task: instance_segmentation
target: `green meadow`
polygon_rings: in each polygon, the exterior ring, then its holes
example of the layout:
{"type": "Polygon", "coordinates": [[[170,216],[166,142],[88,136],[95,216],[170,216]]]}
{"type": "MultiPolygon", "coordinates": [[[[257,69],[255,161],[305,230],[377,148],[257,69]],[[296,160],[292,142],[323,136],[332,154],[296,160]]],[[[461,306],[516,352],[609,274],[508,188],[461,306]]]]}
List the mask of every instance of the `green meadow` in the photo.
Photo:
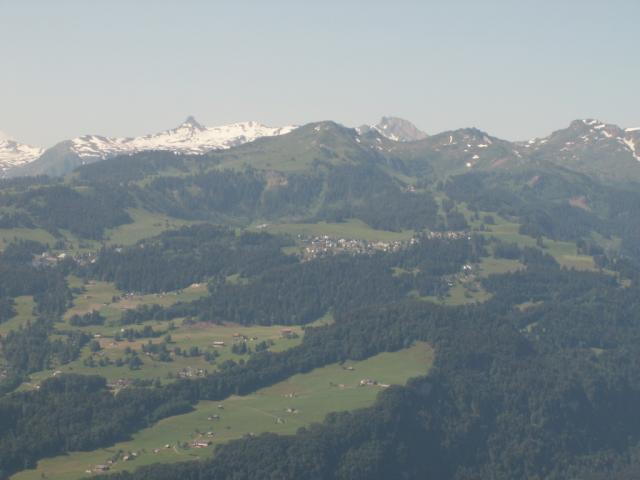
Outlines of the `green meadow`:
{"type": "MultiPolygon", "coordinates": [[[[558,241],[543,237],[543,250],[555,257],[559,264],[568,268],[574,268],[580,270],[592,270],[596,269],[592,256],[578,254],[576,244],[572,242],[558,241]]],[[[527,246],[532,247],[536,247],[536,240],[529,236],[523,235],[519,233],[519,224],[508,221],[495,214],[488,212],[495,218],[495,225],[485,225],[487,231],[483,232],[479,232],[488,237],[495,237],[505,242],[512,242],[516,243],[522,247],[527,246]]]]}
{"type": "Polygon", "coordinates": [[[33,310],[35,306],[35,303],[32,296],[20,296],[15,299],[15,309],[17,314],[6,322],[0,324],[0,335],[5,335],[10,331],[18,328],[27,322],[36,318],[33,314],[33,310]]]}
{"type": "Polygon", "coordinates": [[[299,428],[320,421],[330,412],[352,410],[372,405],[378,393],[388,385],[405,384],[409,378],[427,374],[434,359],[434,352],[426,343],[418,343],[411,347],[397,352],[380,354],[363,361],[329,365],[304,374],[295,375],[286,380],[243,397],[233,396],[221,402],[200,401],[192,412],[168,418],[133,435],[130,440],[118,443],[111,447],[88,452],[76,452],[39,461],[36,469],[23,471],[13,476],[12,480],[33,480],[45,478],[55,480],[71,480],[87,476],[92,467],[116,459],[110,471],[130,470],[143,465],[159,462],[173,462],[199,459],[211,456],[215,446],[244,436],[270,432],[281,434],[293,434],[299,428]],[[212,441],[211,447],[195,448],[190,445],[195,440],[212,441]],[[376,380],[378,385],[359,385],[362,379],[376,380]],[[136,452],[135,460],[124,462],[122,456],[136,452]]]}
{"type": "MultiPolygon", "coordinates": [[[[58,365],[50,369],[30,375],[30,384],[34,386],[57,372],[104,376],[110,383],[120,379],[159,380],[164,383],[173,380],[180,375],[197,376],[199,371],[211,373],[217,369],[217,365],[227,360],[237,361],[248,356],[233,353],[231,346],[245,338],[249,348],[254,350],[257,343],[264,341],[269,342],[269,351],[282,351],[299,344],[304,333],[301,327],[285,327],[296,334],[291,338],[282,335],[283,326],[243,326],[229,323],[221,325],[207,323],[184,324],[182,319],[173,322],[174,330],[168,330],[171,322],[145,322],[156,330],[167,331],[171,336],[170,351],[177,347],[185,351],[197,346],[200,352],[215,351],[219,355],[214,362],[207,362],[202,355],[194,356],[171,355],[171,361],[161,361],[142,353],[142,346],[148,342],[159,343],[163,341],[163,337],[148,339],[126,340],[116,341],[113,337],[121,327],[95,327],[82,327],[82,329],[105,332],[98,340],[101,346],[101,351],[92,354],[88,346],[83,348],[80,358],[64,365],[58,365]],[[119,366],[115,364],[90,366],[85,365],[85,359],[92,356],[97,363],[102,358],[108,358],[114,363],[116,359],[125,357],[127,348],[137,351],[143,363],[138,369],[130,369],[128,365],[119,366]],[[223,342],[224,345],[214,346],[214,342],[223,342]]],[[[140,330],[141,325],[132,327],[140,330]]]]}
{"type": "Polygon", "coordinates": [[[194,223],[189,221],[177,219],[168,216],[139,209],[129,209],[128,212],[134,222],[122,225],[116,228],[106,230],[107,244],[129,245],[134,244],[142,239],[151,237],[159,234],[167,230],[176,229],[194,223]]]}

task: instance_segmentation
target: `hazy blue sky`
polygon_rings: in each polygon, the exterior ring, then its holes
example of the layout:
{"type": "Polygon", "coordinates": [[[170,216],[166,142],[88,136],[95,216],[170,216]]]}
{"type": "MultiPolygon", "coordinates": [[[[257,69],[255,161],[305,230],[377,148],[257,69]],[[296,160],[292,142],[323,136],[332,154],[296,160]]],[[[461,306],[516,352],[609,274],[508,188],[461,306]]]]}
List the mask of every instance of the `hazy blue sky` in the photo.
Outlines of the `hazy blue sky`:
{"type": "Polygon", "coordinates": [[[396,115],[409,119],[429,133],[473,125],[505,139],[521,139],[544,135],[576,118],[593,117],[624,126],[640,126],[640,0],[558,1],[276,1],[58,1],[0,0],[0,129],[21,141],[44,146],[81,134],[137,135],[174,127],[191,113],[207,126],[251,119],[277,125],[332,119],[350,126],[375,122],[382,115],[396,115]]]}

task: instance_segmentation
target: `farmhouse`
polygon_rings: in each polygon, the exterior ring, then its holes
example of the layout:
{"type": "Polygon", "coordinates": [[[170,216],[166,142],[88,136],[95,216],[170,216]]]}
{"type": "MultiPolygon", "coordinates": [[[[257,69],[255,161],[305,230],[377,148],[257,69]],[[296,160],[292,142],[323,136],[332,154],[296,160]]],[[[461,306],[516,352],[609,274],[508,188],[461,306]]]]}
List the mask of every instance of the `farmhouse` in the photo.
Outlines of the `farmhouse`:
{"type": "Polygon", "coordinates": [[[192,447],[195,448],[204,448],[208,447],[213,443],[209,440],[196,440],[192,442],[192,447]]]}
{"type": "Polygon", "coordinates": [[[281,330],[281,337],[284,338],[293,338],[295,334],[293,330],[289,328],[286,328],[281,330]]]}
{"type": "Polygon", "coordinates": [[[378,384],[379,383],[375,380],[371,379],[363,379],[361,380],[360,381],[360,385],[363,386],[373,386],[378,384]]]}

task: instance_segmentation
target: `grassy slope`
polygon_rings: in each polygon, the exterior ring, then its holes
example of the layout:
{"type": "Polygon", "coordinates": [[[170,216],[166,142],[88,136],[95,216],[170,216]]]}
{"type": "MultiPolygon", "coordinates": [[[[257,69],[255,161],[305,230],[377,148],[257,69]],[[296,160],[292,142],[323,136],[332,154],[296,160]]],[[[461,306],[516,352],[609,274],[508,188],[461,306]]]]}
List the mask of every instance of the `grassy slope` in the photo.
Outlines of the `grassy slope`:
{"type": "MultiPolygon", "coordinates": [[[[182,226],[195,223],[136,208],[127,210],[134,222],[114,228],[105,230],[105,243],[111,245],[115,244],[122,245],[131,245],[142,239],[157,235],[167,230],[176,229],[182,226]]],[[[17,239],[22,240],[34,240],[46,244],[52,247],[56,241],[55,237],[43,229],[15,228],[11,229],[0,229],[0,252],[8,244],[17,239]]],[[[84,239],[81,239],[69,231],[63,229],[59,231],[68,244],[73,245],[72,249],[55,251],[58,252],[75,253],[79,252],[94,251],[100,248],[101,242],[84,239]],[[79,247],[81,243],[83,247],[79,247]]]]}
{"type": "Polygon", "coordinates": [[[12,229],[0,229],[0,250],[3,250],[5,245],[12,242],[16,239],[23,240],[32,240],[44,243],[48,243],[52,245],[55,241],[55,238],[48,232],[43,229],[14,228],[12,229]]]}
{"type": "MultiPolygon", "coordinates": [[[[191,357],[175,356],[171,362],[157,361],[141,353],[141,346],[147,343],[149,339],[115,342],[111,337],[104,337],[99,340],[103,350],[96,356],[96,362],[102,355],[114,361],[125,356],[124,350],[128,347],[139,352],[144,363],[139,370],[131,370],[127,365],[119,367],[115,365],[89,367],[83,364],[84,359],[90,356],[89,347],[84,348],[79,359],[64,365],[57,366],[50,370],[35,373],[30,376],[32,384],[36,384],[52,375],[57,370],[62,372],[104,376],[109,381],[120,379],[159,379],[164,382],[168,381],[170,375],[174,378],[181,371],[194,371],[201,369],[210,373],[216,370],[216,365],[230,359],[237,361],[249,357],[237,355],[231,352],[235,333],[251,338],[257,337],[257,340],[249,340],[248,345],[251,349],[258,342],[271,340],[274,344],[269,350],[278,351],[290,348],[300,343],[303,332],[300,327],[289,327],[298,334],[298,338],[282,338],[280,326],[263,327],[259,326],[246,327],[233,324],[218,325],[210,324],[183,325],[180,320],[175,322],[176,329],[170,332],[172,339],[171,349],[178,347],[184,350],[194,346],[198,347],[203,351],[216,350],[220,355],[213,364],[209,363],[202,357],[191,357]],[[211,347],[214,341],[224,341],[226,346],[219,348],[211,347]]],[[[146,322],[157,330],[166,330],[169,322],[146,322]]],[[[162,342],[162,338],[150,339],[154,343],[162,342]]],[[[143,326],[135,326],[137,330],[143,326]]],[[[89,329],[97,327],[84,327],[89,329]]]]}
{"type": "Polygon", "coordinates": [[[10,331],[18,328],[26,323],[27,321],[36,319],[32,312],[35,305],[35,303],[32,296],[20,296],[15,299],[15,309],[18,314],[6,322],[0,324],[0,335],[5,335],[10,331]]]}
{"type": "MultiPolygon", "coordinates": [[[[96,362],[102,355],[114,360],[124,357],[124,350],[128,347],[140,352],[142,344],[148,343],[149,339],[115,342],[114,337],[121,329],[117,322],[124,310],[133,308],[143,304],[156,304],[167,306],[179,301],[190,301],[208,294],[205,284],[194,285],[178,292],[168,292],[164,294],[134,295],[123,297],[121,292],[111,283],[96,281],[83,286],[86,291],[74,296],[74,306],[65,313],[64,324],[58,325],[57,329],[75,329],[94,335],[100,335],[101,352],[96,355],[96,362]],[[72,327],[68,322],[71,315],[87,313],[93,310],[100,311],[106,318],[105,324],[100,326],[72,327]],[[112,302],[114,296],[120,298],[112,302]]],[[[225,347],[215,349],[220,355],[216,363],[229,359],[238,360],[243,357],[231,353],[231,346],[237,333],[256,340],[249,340],[249,347],[260,341],[272,341],[271,350],[276,351],[292,347],[299,343],[304,331],[298,327],[290,327],[298,334],[298,338],[282,338],[280,326],[258,326],[246,327],[233,324],[218,325],[212,324],[185,325],[181,318],[173,322],[148,321],[141,325],[133,325],[125,327],[140,330],[145,325],[151,325],[156,331],[167,331],[171,323],[176,329],[170,331],[172,341],[171,348],[179,347],[184,350],[195,346],[204,351],[213,349],[212,345],[213,341],[225,341],[225,347]]],[[[175,375],[186,369],[200,369],[214,371],[217,367],[207,362],[201,357],[175,357],[173,362],[161,362],[145,356],[142,357],[144,364],[139,370],[131,370],[126,366],[119,367],[114,365],[90,367],[83,365],[84,359],[90,356],[89,348],[85,347],[79,359],[64,365],[58,365],[49,370],[31,374],[31,384],[36,384],[53,374],[56,370],[84,374],[98,374],[112,381],[122,378],[129,379],[157,379],[166,380],[169,374],[175,375]]],[[[20,325],[30,318],[31,297],[20,297],[19,315],[1,326],[5,332],[20,325]]],[[[79,278],[70,277],[69,282],[72,287],[83,285],[79,278]]],[[[154,343],[161,342],[162,338],[150,339],[154,343]]]]}
{"type": "Polygon", "coordinates": [[[27,480],[43,478],[56,479],[73,479],[85,476],[85,471],[95,465],[104,463],[119,451],[139,453],[134,462],[117,462],[112,470],[130,469],[149,463],[182,461],[210,456],[213,448],[195,449],[178,446],[198,438],[206,438],[206,432],[213,432],[211,439],[215,445],[253,433],[271,432],[283,434],[292,434],[300,427],[322,420],[327,413],[365,407],[372,404],[381,387],[369,386],[358,387],[360,379],[371,378],[387,384],[404,384],[409,378],[426,374],[432,364],[434,352],[427,344],[420,343],[408,349],[393,353],[384,353],[361,362],[349,362],[343,366],[353,366],[353,372],[336,364],[314,370],[306,374],[296,375],[287,380],[244,397],[232,397],[221,403],[224,409],[218,408],[219,402],[200,402],[192,413],[168,418],[149,428],[138,433],[129,441],[119,443],[110,448],[87,452],[79,452],[44,460],[38,463],[37,469],[24,471],[13,476],[13,480],[27,480]],[[208,416],[220,415],[220,420],[208,420],[208,416]],[[287,409],[294,409],[298,413],[287,413],[287,409]]]}
{"type": "MultiPolygon", "coordinates": [[[[596,269],[592,256],[582,255],[578,255],[576,246],[574,242],[557,241],[546,238],[543,239],[544,250],[555,257],[558,262],[564,267],[587,270],[592,270],[596,269]]],[[[518,233],[519,224],[508,221],[494,214],[492,214],[497,224],[487,226],[487,230],[483,235],[495,237],[506,242],[513,242],[517,243],[521,246],[536,246],[536,242],[534,238],[518,233]]]]}
{"type": "Polygon", "coordinates": [[[107,327],[111,321],[118,320],[124,310],[133,309],[144,304],[157,304],[166,307],[180,301],[190,301],[207,295],[207,288],[205,284],[195,284],[182,290],[160,294],[134,295],[127,295],[116,288],[114,284],[109,282],[95,281],[84,285],[76,278],[70,277],[70,286],[84,286],[85,292],[74,295],[73,306],[63,315],[66,321],[73,315],[88,313],[94,310],[99,311],[107,318],[106,327],[92,327],[88,328],[94,333],[109,334],[115,333],[115,329],[107,327]],[[117,297],[116,302],[112,301],[113,297],[117,297]]]}
{"type": "Polygon", "coordinates": [[[167,230],[176,229],[182,226],[194,223],[184,220],[176,219],[162,214],[154,213],[141,209],[129,209],[128,212],[133,219],[133,223],[122,225],[116,228],[107,230],[104,237],[108,238],[107,244],[114,244],[131,245],[142,239],[157,235],[167,230]]]}

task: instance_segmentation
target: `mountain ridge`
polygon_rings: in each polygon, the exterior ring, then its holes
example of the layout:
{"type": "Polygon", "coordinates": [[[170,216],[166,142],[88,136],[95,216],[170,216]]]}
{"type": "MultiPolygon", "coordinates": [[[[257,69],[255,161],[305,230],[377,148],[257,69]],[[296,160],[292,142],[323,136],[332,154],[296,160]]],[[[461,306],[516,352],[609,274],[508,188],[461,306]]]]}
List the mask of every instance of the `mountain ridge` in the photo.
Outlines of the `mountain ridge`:
{"type": "Polygon", "coordinates": [[[42,148],[20,143],[12,139],[0,131],[0,172],[4,172],[12,168],[27,164],[41,156],[44,150],[42,148]]]}
{"type": "Polygon", "coordinates": [[[18,176],[44,174],[57,175],[63,174],[80,165],[106,159],[118,155],[126,155],[151,150],[171,151],[175,153],[192,154],[202,154],[212,150],[227,149],[266,136],[279,135],[290,132],[295,126],[270,127],[254,121],[242,122],[213,127],[206,127],[199,123],[192,115],[177,127],[154,134],[149,134],[138,137],[110,137],[93,134],[89,134],[60,142],[29,161],[18,164],[16,168],[7,167],[9,176],[18,176]]]}
{"type": "MultiPolygon", "coordinates": [[[[376,125],[351,128],[332,122],[306,123],[326,140],[306,139],[329,152],[333,149],[323,144],[332,142],[330,135],[346,135],[356,142],[394,160],[398,158],[411,164],[424,173],[422,163],[430,163],[436,173],[446,174],[468,170],[516,166],[529,162],[544,162],[562,166],[587,174],[615,180],[640,179],[640,127],[625,128],[593,119],[574,120],[565,128],[554,131],[545,137],[513,142],[496,137],[476,128],[464,128],[427,135],[410,122],[396,117],[383,117],[376,125]],[[347,133],[341,133],[328,125],[340,126],[347,133]]],[[[269,127],[253,120],[215,127],[207,127],[199,123],[192,115],[175,128],[138,137],[108,137],[90,134],[63,141],[46,150],[21,144],[12,140],[0,140],[0,172],[10,177],[44,174],[56,176],[68,173],[78,166],[122,155],[129,155],[144,151],[169,151],[180,154],[204,154],[208,152],[229,150],[265,137],[277,138],[303,128],[297,126],[269,127]]]]}

